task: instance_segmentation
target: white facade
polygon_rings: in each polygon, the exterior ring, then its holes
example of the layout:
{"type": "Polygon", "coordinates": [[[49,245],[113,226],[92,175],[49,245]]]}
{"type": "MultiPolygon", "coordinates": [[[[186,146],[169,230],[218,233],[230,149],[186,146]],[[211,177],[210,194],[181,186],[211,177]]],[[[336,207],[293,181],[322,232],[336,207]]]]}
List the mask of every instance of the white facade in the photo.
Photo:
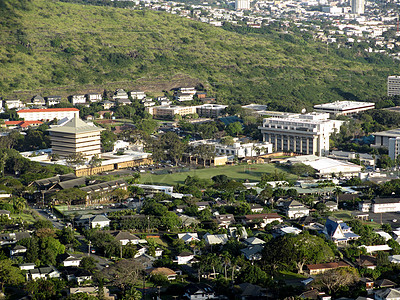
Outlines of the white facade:
{"type": "Polygon", "coordinates": [[[86,96],[84,95],[73,95],[71,98],[71,103],[74,105],[81,104],[85,104],[86,102],[86,96]]]}
{"type": "Polygon", "coordinates": [[[196,106],[153,106],[151,107],[147,107],[145,108],[147,112],[156,117],[174,117],[175,115],[179,115],[183,116],[186,115],[195,114],[196,112],[196,106]]]}
{"type": "Polygon", "coordinates": [[[351,0],[351,12],[354,14],[364,14],[364,9],[365,5],[364,0],[351,0]]]}
{"type": "Polygon", "coordinates": [[[250,1],[248,0],[235,0],[235,9],[238,10],[246,10],[250,9],[250,1]]]}
{"type": "Polygon", "coordinates": [[[400,76],[388,76],[387,85],[387,95],[389,96],[400,95],[400,76]]]}
{"type": "Polygon", "coordinates": [[[132,99],[136,99],[141,100],[145,98],[146,98],[146,96],[145,92],[141,91],[131,91],[130,94],[132,98],[132,99]]]}
{"type": "Polygon", "coordinates": [[[273,146],[270,142],[251,143],[253,142],[248,143],[244,143],[236,142],[232,145],[225,145],[213,140],[203,140],[201,141],[197,141],[189,144],[194,146],[198,146],[204,144],[213,145],[215,148],[215,154],[219,155],[236,156],[239,158],[249,157],[253,157],[261,155],[268,154],[273,152],[273,146]]]}
{"type": "Polygon", "coordinates": [[[316,105],[314,107],[315,111],[320,112],[329,113],[335,115],[349,115],[376,108],[375,107],[375,103],[369,102],[346,101],[337,101],[335,102],[316,105]]]}
{"type": "Polygon", "coordinates": [[[39,120],[44,121],[57,119],[60,120],[64,118],[70,119],[79,117],[79,110],[75,108],[50,108],[48,109],[29,109],[19,110],[17,113],[18,117],[22,118],[26,121],[34,121],[39,120]]]}
{"type": "Polygon", "coordinates": [[[305,154],[314,154],[320,156],[329,153],[329,139],[331,134],[339,131],[344,121],[333,120],[329,120],[329,113],[311,113],[307,114],[299,114],[284,118],[268,118],[264,119],[263,124],[260,128],[264,141],[272,143],[275,151],[284,151],[305,154]]]}
{"type": "Polygon", "coordinates": [[[14,109],[21,108],[25,106],[21,101],[22,100],[16,99],[14,100],[4,100],[4,106],[8,109],[14,109]]]}
{"type": "Polygon", "coordinates": [[[91,93],[86,95],[88,101],[91,102],[95,102],[102,101],[102,95],[100,94],[95,93],[91,93]]]}
{"type": "Polygon", "coordinates": [[[400,212],[400,199],[387,199],[381,198],[383,199],[375,199],[373,204],[372,205],[372,212],[375,213],[397,212],[400,212]]]}

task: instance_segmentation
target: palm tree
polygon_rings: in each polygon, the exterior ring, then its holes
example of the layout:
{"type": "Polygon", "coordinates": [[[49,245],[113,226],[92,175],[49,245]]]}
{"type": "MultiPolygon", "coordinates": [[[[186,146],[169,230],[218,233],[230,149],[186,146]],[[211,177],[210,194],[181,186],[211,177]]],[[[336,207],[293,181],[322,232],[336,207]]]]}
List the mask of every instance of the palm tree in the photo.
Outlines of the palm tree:
{"type": "Polygon", "coordinates": [[[339,207],[339,196],[342,192],[342,191],[341,187],[336,187],[333,192],[334,192],[334,193],[336,197],[337,206],[339,207]]]}
{"type": "Polygon", "coordinates": [[[16,208],[19,213],[21,213],[25,207],[26,203],[26,200],[24,198],[20,197],[16,198],[14,198],[13,203],[14,207],[16,208]]]}
{"type": "Polygon", "coordinates": [[[220,256],[222,259],[224,267],[224,274],[225,278],[229,278],[227,276],[227,267],[229,263],[230,265],[231,260],[231,256],[229,252],[225,251],[223,251],[220,256]]]}

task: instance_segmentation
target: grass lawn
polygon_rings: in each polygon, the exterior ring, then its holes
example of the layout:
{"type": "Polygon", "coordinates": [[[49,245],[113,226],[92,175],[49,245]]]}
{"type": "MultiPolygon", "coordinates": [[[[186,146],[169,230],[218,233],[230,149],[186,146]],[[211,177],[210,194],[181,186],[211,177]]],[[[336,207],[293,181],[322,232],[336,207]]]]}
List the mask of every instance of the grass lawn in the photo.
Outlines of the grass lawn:
{"type": "Polygon", "coordinates": [[[274,280],[289,280],[304,279],[309,277],[301,274],[295,273],[288,271],[281,271],[277,273],[279,274],[274,275],[274,280]]]}
{"type": "Polygon", "coordinates": [[[174,185],[178,183],[183,183],[187,176],[197,176],[203,179],[210,179],[214,176],[223,174],[232,179],[240,181],[248,180],[251,182],[259,181],[263,173],[273,173],[276,171],[285,173],[288,179],[293,179],[297,177],[278,168],[272,164],[258,164],[256,165],[245,165],[229,166],[213,167],[202,169],[195,169],[185,172],[159,175],[147,173],[148,174],[141,174],[140,182],[150,184],[161,184],[174,185]]]}
{"type": "MultiPolygon", "coordinates": [[[[341,219],[345,222],[353,219],[353,218],[350,211],[344,210],[338,210],[340,211],[336,211],[332,212],[332,215],[335,217],[339,219],[341,219]]],[[[374,228],[381,228],[381,225],[375,222],[367,221],[363,221],[361,222],[365,225],[368,225],[374,228]]]]}

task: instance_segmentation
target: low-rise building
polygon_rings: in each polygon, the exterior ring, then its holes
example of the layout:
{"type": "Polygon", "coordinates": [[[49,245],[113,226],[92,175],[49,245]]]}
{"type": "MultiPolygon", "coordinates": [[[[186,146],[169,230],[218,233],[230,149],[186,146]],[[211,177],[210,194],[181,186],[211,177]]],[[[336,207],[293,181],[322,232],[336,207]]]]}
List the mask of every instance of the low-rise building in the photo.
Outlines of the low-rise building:
{"type": "Polygon", "coordinates": [[[56,105],[60,103],[61,103],[62,98],[60,97],[62,96],[53,95],[51,96],[49,96],[45,97],[46,103],[46,104],[48,107],[56,105]]]}
{"type": "Polygon", "coordinates": [[[332,217],[328,217],[326,222],[325,225],[323,232],[326,236],[328,238],[334,242],[336,244],[347,244],[349,241],[358,239],[359,237],[358,235],[352,232],[350,227],[345,223],[341,220],[336,219],[332,217]]]}
{"type": "Polygon", "coordinates": [[[194,106],[179,106],[169,105],[167,106],[156,106],[146,107],[146,111],[150,114],[154,116],[156,118],[168,118],[172,119],[176,115],[184,116],[187,115],[195,114],[196,112],[196,107],[194,106]]]}
{"type": "Polygon", "coordinates": [[[93,103],[93,102],[97,102],[102,101],[102,94],[98,93],[89,93],[87,94],[86,95],[87,101],[93,103]]]}
{"type": "Polygon", "coordinates": [[[25,107],[24,103],[22,103],[20,99],[8,99],[3,101],[4,107],[6,107],[8,109],[17,109],[25,107]]]}
{"type": "Polygon", "coordinates": [[[266,225],[276,221],[280,223],[283,222],[282,217],[280,216],[276,213],[264,213],[260,214],[253,214],[245,215],[242,219],[243,224],[249,225],[252,224],[258,227],[264,228],[266,225]]]}
{"type": "Polygon", "coordinates": [[[336,102],[314,105],[314,107],[315,111],[324,113],[328,113],[332,115],[349,115],[354,114],[368,110],[374,109],[375,107],[375,103],[370,102],[348,101],[334,101],[336,102]]]}
{"type": "Polygon", "coordinates": [[[210,118],[217,118],[225,114],[225,110],[228,106],[227,105],[211,104],[205,104],[197,106],[196,105],[196,110],[197,114],[201,117],[210,118]]]}
{"type": "Polygon", "coordinates": [[[327,271],[332,270],[343,267],[348,267],[350,266],[346,263],[342,261],[338,261],[340,262],[334,262],[318,264],[310,264],[305,266],[306,272],[310,275],[315,275],[323,273],[327,271]]]}
{"type": "Polygon", "coordinates": [[[86,104],[86,96],[84,95],[78,94],[80,95],[72,95],[70,99],[71,99],[71,102],[73,105],[86,104]]]}
{"type": "Polygon", "coordinates": [[[45,121],[50,121],[55,119],[60,120],[66,118],[70,119],[75,118],[79,118],[79,110],[75,108],[45,108],[43,109],[25,109],[17,111],[18,117],[28,121],[38,121],[36,120],[45,121]]]}
{"type": "Polygon", "coordinates": [[[145,98],[146,98],[146,96],[145,92],[141,91],[132,91],[131,90],[130,95],[133,98],[131,99],[136,99],[141,100],[145,98]]]}

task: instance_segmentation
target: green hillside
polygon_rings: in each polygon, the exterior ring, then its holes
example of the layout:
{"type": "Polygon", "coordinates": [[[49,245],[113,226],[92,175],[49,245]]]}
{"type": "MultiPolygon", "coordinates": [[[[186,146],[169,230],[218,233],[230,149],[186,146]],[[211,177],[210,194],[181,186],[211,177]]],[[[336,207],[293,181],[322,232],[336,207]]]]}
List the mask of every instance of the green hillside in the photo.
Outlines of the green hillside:
{"type": "Polygon", "coordinates": [[[399,63],[375,54],[367,54],[362,51],[329,48],[306,37],[275,33],[265,34],[242,34],[161,12],[139,11],[38,0],[0,0],[0,23],[2,27],[0,35],[0,95],[4,97],[20,97],[24,100],[35,93],[68,95],[77,92],[100,91],[119,87],[129,89],[139,88],[155,92],[189,84],[201,84],[222,102],[261,103],[272,103],[271,108],[298,110],[311,104],[342,99],[370,100],[386,94],[386,77],[390,74],[395,74],[399,67],[399,63]]]}

